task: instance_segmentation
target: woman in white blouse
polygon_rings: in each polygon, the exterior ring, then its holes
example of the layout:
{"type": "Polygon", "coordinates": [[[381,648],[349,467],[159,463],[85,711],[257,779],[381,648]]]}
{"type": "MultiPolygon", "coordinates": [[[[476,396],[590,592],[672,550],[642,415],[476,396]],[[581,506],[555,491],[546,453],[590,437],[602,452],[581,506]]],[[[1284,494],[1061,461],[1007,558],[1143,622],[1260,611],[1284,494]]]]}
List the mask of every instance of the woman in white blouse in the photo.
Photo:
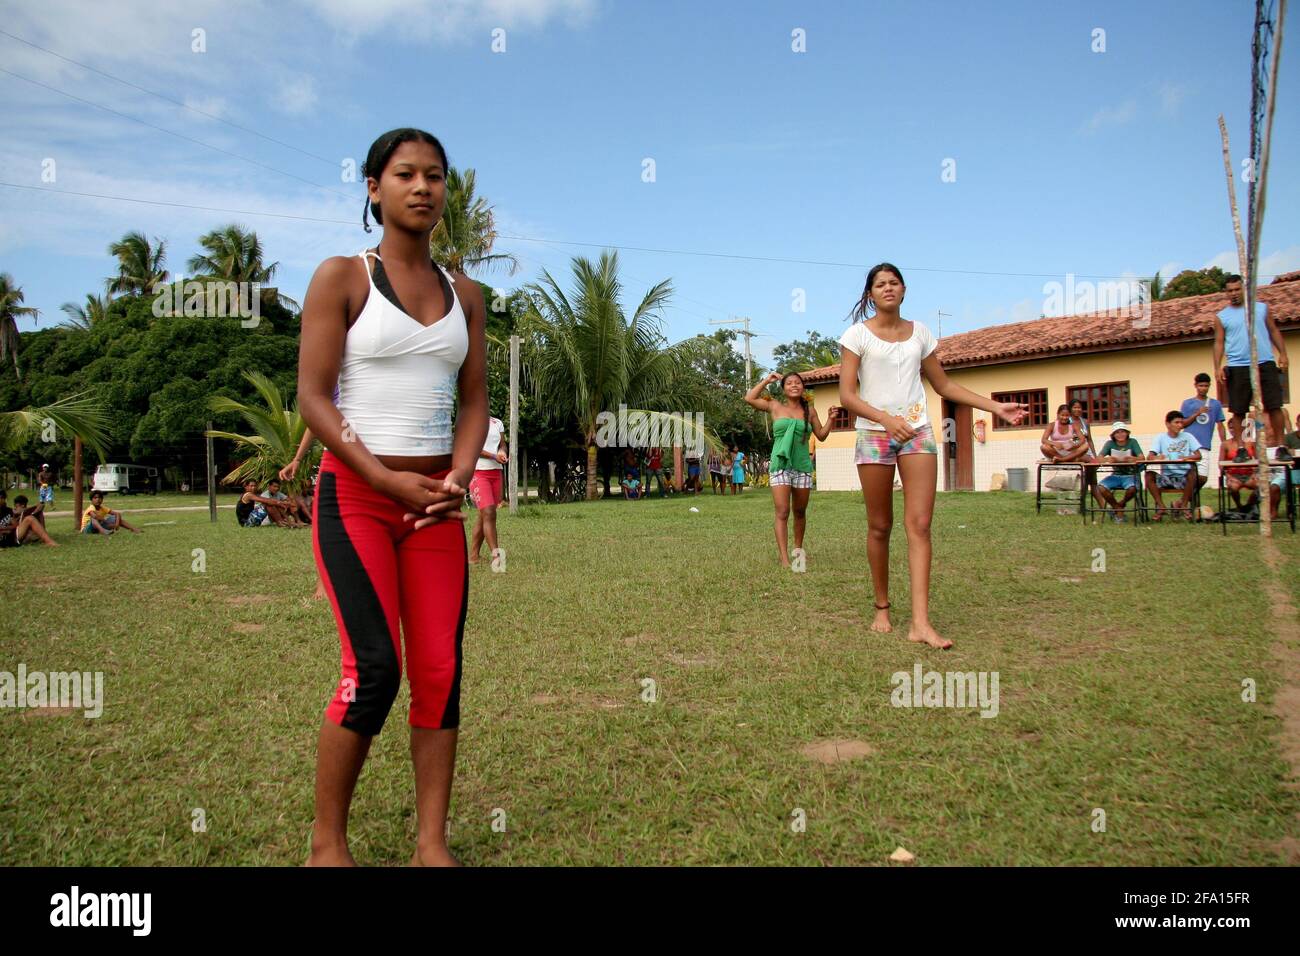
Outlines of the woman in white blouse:
{"type": "Polygon", "coordinates": [[[945,650],[953,645],[937,633],[929,620],[929,583],[932,552],[930,534],[937,480],[937,443],[928,415],[922,374],[944,398],[991,412],[1016,425],[1029,410],[1023,403],[996,403],[949,380],[934,353],[938,342],[923,324],[902,319],[899,312],[906,290],[899,268],[885,262],[871,268],[863,293],[852,314],[854,323],[841,338],[840,405],[857,416],[856,463],[865,500],[868,524],[868,556],[875,596],[872,631],[891,632],[888,595],[889,540],[893,523],[893,489],[895,466],[902,481],[912,599],[912,619],[907,639],[945,650]]]}

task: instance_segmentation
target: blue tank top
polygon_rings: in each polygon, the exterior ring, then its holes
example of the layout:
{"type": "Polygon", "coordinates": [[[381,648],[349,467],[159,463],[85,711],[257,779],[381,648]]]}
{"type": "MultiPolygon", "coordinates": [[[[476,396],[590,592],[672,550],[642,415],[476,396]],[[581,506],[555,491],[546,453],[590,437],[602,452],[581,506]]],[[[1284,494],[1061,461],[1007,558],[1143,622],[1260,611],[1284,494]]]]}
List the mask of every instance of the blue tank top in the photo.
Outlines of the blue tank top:
{"type": "MultiPolygon", "coordinates": [[[[1227,356],[1227,366],[1250,366],[1250,346],[1247,334],[1244,307],[1227,306],[1217,314],[1225,330],[1225,348],[1227,356]]],[[[1264,302],[1255,301],[1256,323],[1256,345],[1259,362],[1274,361],[1272,345],[1265,320],[1267,313],[1267,306],[1264,302]]]]}

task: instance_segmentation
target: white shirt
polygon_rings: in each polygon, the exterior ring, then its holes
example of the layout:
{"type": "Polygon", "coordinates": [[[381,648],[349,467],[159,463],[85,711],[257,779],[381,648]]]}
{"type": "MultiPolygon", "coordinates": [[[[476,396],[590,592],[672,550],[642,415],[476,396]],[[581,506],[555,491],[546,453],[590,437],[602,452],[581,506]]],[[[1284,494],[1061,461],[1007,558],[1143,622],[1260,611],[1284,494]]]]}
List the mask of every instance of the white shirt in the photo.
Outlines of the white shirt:
{"type": "MultiPolygon", "coordinates": [[[[490,417],[488,432],[483,451],[495,455],[499,448],[500,443],[504,428],[502,421],[494,417],[490,417]]],[[[490,459],[479,457],[476,466],[476,470],[502,470],[502,464],[494,458],[490,459]]]]}
{"type": "MultiPolygon", "coordinates": [[[[905,421],[915,430],[928,423],[926,397],[919,364],[935,350],[937,343],[932,333],[921,322],[912,321],[912,335],[902,342],[886,342],[871,332],[864,321],[854,323],[839,339],[841,345],[860,357],[858,395],[865,402],[905,421]]],[[[884,425],[859,416],[855,421],[856,429],[885,430],[884,425]]]]}

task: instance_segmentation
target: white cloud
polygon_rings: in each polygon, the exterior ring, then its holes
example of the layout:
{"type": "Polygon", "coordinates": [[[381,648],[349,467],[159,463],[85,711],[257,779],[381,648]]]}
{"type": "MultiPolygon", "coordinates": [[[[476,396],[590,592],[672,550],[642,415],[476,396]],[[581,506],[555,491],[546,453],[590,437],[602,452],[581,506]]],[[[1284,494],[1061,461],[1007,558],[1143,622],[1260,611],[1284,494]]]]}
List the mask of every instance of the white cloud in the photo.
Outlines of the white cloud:
{"type": "MultiPolygon", "coordinates": [[[[1257,266],[1257,273],[1265,283],[1271,281],[1273,276],[1292,271],[1300,270],[1300,246],[1294,246],[1268,253],[1260,259],[1257,266]]],[[[1218,253],[1202,267],[1207,269],[1216,266],[1230,273],[1239,273],[1240,265],[1236,249],[1218,253]]]]}
{"type": "Polygon", "coordinates": [[[491,39],[492,28],[541,27],[554,18],[572,27],[581,26],[594,15],[598,6],[597,0],[370,0],[361,8],[352,0],[300,0],[313,16],[321,18],[341,35],[354,39],[378,33],[388,34],[399,40],[413,41],[426,40],[477,42],[487,49],[491,39]]]}
{"type": "Polygon", "coordinates": [[[1159,88],[1159,94],[1162,112],[1167,116],[1175,116],[1186,96],[1186,86],[1166,82],[1159,88]]]}
{"type": "Polygon", "coordinates": [[[270,104],[280,111],[292,115],[300,115],[311,111],[316,105],[318,98],[313,78],[304,74],[280,81],[270,104]]]}
{"type": "Polygon", "coordinates": [[[1090,134],[1107,127],[1125,125],[1137,118],[1137,99],[1130,99],[1116,107],[1104,107],[1095,112],[1089,121],[1085,124],[1084,131],[1090,134]]]}

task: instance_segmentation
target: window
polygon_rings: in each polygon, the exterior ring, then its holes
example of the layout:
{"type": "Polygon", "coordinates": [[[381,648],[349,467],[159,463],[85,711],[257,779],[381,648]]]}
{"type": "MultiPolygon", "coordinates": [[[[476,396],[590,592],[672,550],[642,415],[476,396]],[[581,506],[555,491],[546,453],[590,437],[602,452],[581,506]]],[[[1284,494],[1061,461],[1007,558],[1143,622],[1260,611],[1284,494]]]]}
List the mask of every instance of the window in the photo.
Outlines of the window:
{"type": "Polygon", "coordinates": [[[853,417],[847,409],[837,406],[833,406],[830,410],[830,431],[839,431],[854,430],[854,424],[853,417]]]}
{"type": "Polygon", "coordinates": [[[1065,400],[1070,404],[1077,399],[1083,403],[1085,419],[1090,423],[1108,424],[1117,421],[1130,421],[1130,386],[1128,382],[1114,382],[1109,383],[1067,387],[1065,400]]]}
{"type": "Polygon", "coordinates": [[[1012,402],[1023,403],[1029,407],[1029,413],[1019,426],[1012,426],[997,416],[993,416],[993,429],[998,430],[1011,430],[1017,428],[1045,427],[1050,419],[1048,411],[1047,389],[1033,389],[1020,391],[993,393],[992,398],[994,402],[1012,402]]]}

